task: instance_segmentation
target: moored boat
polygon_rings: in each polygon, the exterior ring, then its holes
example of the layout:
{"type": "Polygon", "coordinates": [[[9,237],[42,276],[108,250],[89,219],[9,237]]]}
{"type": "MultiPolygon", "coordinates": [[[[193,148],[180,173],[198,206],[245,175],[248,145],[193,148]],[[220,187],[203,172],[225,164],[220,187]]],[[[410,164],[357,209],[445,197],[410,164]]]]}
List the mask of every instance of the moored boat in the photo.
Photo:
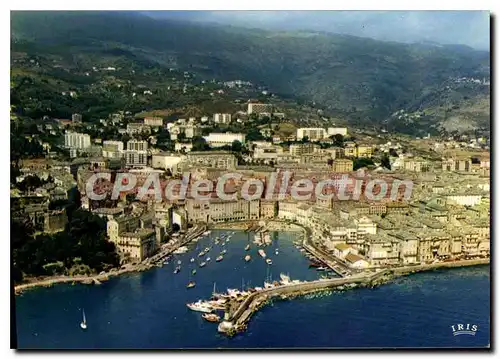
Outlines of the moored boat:
{"type": "Polygon", "coordinates": [[[266,258],[266,254],[264,250],[263,249],[259,249],[258,251],[259,255],[263,258],[266,258]]]}
{"type": "Polygon", "coordinates": [[[197,274],[196,273],[196,269],[193,269],[192,272],[193,275],[197,274]]]}
{"type": "Polygon", "coordinates": [[[220,321],[220,317],[218,316],[219,315],[206,313],[202,315],[202,318],[210,322],[218,322],[220,321]]]}
{"type": "Polygon", "coordinates": [[[207,257],[206,262],[212,261],[211,260],[211,258],[209,257],[207,257]]]}
{"type": "Polygon", "coordinates": [[[246,263],[247,262],[251,260],[251,256],[250,255],[246,255],[244,259],[245,259],[246,263]]]}
{"type": "Polygon", "coordinates": [[[223,255],[227,253],[227,250],[224,249],[220,254],[223,255]]]}
{"type": "Polygon", "coordinates": [[[199,267],[204,267],[206,264],[206,262],[201,262],[199,265],[199,267]]]}
{"type": "Polygon", "coordinates": [[[205,313],[211,313],[213,310],[212,306],[211,306],[207,303],[200,301],[193,303],[188,303],[187,306],[190,310],[197,311],[205,313]]]}
{"type": "Polygon", "coordinates": [[[174,271],[174,274],[176,274],[180,272],[181,268],[180,266],[177,266],[174,271]]]}
{"type": "Polygon", "coordinates": [[[245,251],[248,251],[250,249],[250,245],[249,244],[245,247],[245,251]]]}
{"type": "Polygon", "coordinates": [[[196,287],[194,286],[196,285],[194,281],[190,281],[187,285],[186,287],[189,289],[190,288],[196,287]]]}
{"type": "Polygon", "coordinates": [[[272,260],[269,258],[267,258],[266,261],[267,264],[270,265],[272,264],[272,260]]]}
{"type": "Polygon", "coordinates": [[[190,261],[191,263],[195,262],[195,258],[191,258],[190,261]]]}
{"type": "Polygon", "coordinates": [[[216,260],[218,262],[222,261],[223,260],[223,256],[221,255],[217,257],[216,260]]]}

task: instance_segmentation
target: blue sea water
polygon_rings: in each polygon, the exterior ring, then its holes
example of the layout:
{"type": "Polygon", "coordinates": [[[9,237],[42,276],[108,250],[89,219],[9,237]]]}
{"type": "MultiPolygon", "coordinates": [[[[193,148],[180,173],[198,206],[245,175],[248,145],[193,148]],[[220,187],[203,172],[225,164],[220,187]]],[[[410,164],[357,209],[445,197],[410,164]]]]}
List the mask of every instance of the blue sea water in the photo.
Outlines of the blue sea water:
{"type": "MultiPolygon", "coordinates": [[[[189,311],[185,304],[211,295],[215,281],[217,291],[252,286],[261,286],[266,278],[278,279],[280,272],[289,274],[293,279],[309,280],[318,279],[319,272],[308,268],[309,261],[293,245],[294,234],[281,232],[273,234],[273,245],[265,250],[274,263],[270,267],[260,258],[254,245],[249,252],[253,259],[247,263],[243,260],[245,246],[254,236],[238,231],[225,246],[215,245],[209,253],[211,260],[203,269],[196,265],[201,261],[197,254],[214,240],[206,238],[191,246],[190,252],[178,255],[168,265],[145,272],[114,278],[99,286],[65,285],[30,290],[15,298],[18,348],[115,348],[318,348],[487,347],[490,341],[490,289],[489,266],[483,266],[427,272],[397,279],[393,282],[373,289],[357,289],[350,291],[276,302],[263,308],[251,318],[247,331],[231,338],[218,334],[217,325],[203,320],[200,313],[189,311]],[[478,330],[475,336],[453,336],[451,325],[461,324],[477,324],[478,330]],[[84,332],[79,326],[83,307],[86,314],[88,329],[84,332]],[[228,251],[221,263],[214,260],[224,247],[228,251]],[[181,273],[173,274],[176,260],[181,260],[181,273]],[[196,288],[185,289],[190,280],[196,280],[196,288]],[[195,276],[190,273],[193,268],[198,269],[195,276]],[[279,254],[275,256],[274,249],[279,247],[279,254]],[[197,260],[190,264],[192,256],[197,260]]],[[[211,237],[227,232],[214,230],[211,237]]]]}

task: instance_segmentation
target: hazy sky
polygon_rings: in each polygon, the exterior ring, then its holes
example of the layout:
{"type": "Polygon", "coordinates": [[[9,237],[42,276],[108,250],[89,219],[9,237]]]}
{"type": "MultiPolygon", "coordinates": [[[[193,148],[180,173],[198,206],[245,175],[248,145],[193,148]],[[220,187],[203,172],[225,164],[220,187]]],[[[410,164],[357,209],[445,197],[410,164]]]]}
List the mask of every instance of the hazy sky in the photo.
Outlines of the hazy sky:
{"type": "Polygon", "coordinates": [[[489,12],[485,11],[167,11],[158,12],[153,16],[173,18],[204,22],[211,22],[259,28],[281,30],[304,30],[323,31],[402,42],[412,42],[431,41],[446,44],[461,44],[484,50],[489,50],[490,37],[489,20],[489,12]]]}

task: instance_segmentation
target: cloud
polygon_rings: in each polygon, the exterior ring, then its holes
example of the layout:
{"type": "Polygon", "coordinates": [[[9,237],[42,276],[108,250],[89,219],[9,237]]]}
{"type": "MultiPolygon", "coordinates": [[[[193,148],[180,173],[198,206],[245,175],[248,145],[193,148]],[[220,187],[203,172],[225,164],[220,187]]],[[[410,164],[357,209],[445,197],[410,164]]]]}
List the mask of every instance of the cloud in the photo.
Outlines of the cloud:
{"type": "MultiPolygon", "coordinates": [[[[368,37],[380,40],[404,42],[412,42],[431,41],[443,44],[458,44],[467,45],[475,48],[489,50],[490,36],[490,23],[489,12],[485,11],[184,11],[180,17],[189,20],[267,29],[274,30],[300,30],[321,31],[368,37]]],[[[164,12],[166,17],[175,17],[176,11],[164,12]]]]}

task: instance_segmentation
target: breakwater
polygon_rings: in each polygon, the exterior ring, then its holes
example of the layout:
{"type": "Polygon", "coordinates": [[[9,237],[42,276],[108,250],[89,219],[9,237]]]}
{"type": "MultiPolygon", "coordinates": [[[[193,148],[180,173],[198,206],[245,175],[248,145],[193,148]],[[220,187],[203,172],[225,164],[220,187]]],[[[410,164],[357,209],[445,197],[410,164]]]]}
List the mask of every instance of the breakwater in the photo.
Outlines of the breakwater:
{"type": "Polygon", "coordinates": [[[271,300],[275,298],[284,299],[314,292],[328,290],[343,287],[353,288],[361,286],[376,286],[387,282],[399,276],[425,271],[447,268],[462,267],[489,264],[489,259],[479,259],[475,260],[466,260],[450,262],[443,262],[425,265],[417,265],[394,268],[390,268],[382,269],[374,273],[357,274],[350,277],[321,280],[286,285],[265,289],[251,294],[238,306],[233,303],[227,307],[236,309],[225,313],[224,321],[219,324],[218,331],[231,336],[246,329],[251,316],[263,306],[271,300]]]}

